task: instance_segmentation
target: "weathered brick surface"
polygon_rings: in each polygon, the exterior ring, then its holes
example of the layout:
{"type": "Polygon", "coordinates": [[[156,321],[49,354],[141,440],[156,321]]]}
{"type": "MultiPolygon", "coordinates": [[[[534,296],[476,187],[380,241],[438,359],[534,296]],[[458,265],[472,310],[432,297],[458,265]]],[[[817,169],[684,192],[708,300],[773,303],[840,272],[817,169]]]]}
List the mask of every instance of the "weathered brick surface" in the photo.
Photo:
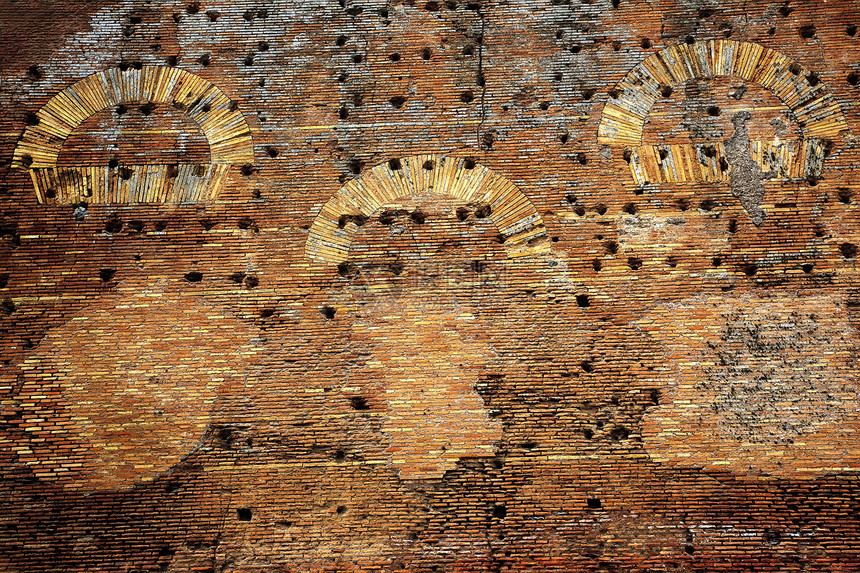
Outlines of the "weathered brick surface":
{"type": "Polygon", "coordinates": [[[52,2],[17,0],[0,4],[0,500],[0,571],[615,571],[860,571],[858,312],[860,2],[701,2],[664,0],[379,2],[52,2]],[[185,77],[192,89],[134,96],[136,78],[154,71],[185,77]],[[246,123],[253,143],[253,158],[230,138],[246,123]]]}

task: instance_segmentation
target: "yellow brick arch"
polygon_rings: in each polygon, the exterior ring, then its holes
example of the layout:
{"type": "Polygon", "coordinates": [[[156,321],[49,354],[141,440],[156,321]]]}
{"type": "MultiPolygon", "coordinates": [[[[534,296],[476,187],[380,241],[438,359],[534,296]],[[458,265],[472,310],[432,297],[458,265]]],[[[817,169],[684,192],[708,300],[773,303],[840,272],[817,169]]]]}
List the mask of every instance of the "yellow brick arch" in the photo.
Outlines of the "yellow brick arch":
{"type": "Polygon", "coordinates": [[[92,74],[67,87],[48,101],[36,114],[38,123],[27,128],[14,151],[13,167],[30,170],[39,202],[55,198],[57,203],[88,199],[94,202],[172,202],[197,201],[216,196],[226,177],[226,168],[232,164],[253,162],[254,156],[251,133],[248,124],[231,99],[212,83],[186,70],[163,66],[144,66],[125,69],[113,68],[92,74]],[[127,103],[169,104],[182,111],[199,126],[209,144],[210,164],[206,166],[190,165],[166,166],[162,165],[128,166],[135,176],[123,178],[116,175],[117,170],[104,167],[80,167],[58,168],[57,161],[64,143],[74,130],[90,117],[106,108],[127,103]]]}
{"type": "Polygon", "coordinates": [[[710,41],[675,45],[653,54],[630,71],[618,84],[604,107],[598,130],[598,144],[625,148],[631,173],[636,184],[729,181],[731,174],[731,167],[725,160],[724,141],[698,144],[641,145],[644,124],[665,86],[677,86],[695,78],[708,78],[720,76],[737,77],[759,84],[777,96],[795,116],[802,131],[801,141],[750,141],[750,154],[763,170],[782,180],[818,178],[829,142],[848,129],[844,116],[826,85],[820,82],[809,82],[807,71],[795,61],[775,51],[757,44],[727,40],[710,41]]]}
{"type": "Polygon", "coordinates": [[[347,260],[352,239],[358,227],[352,222],[342,223],[345,215],[370,217],[384,206],[393,203],[400,198],[421,193],[457,198],[465,202],[487,204],[490,208],[490,218],[505,240],[504,244],[508,258],[550,252],[549,241],[543,221],[532,203],[512,182],[489,169],[466,159],[433,155],[417,155],[382,163],[365,172],[361,176],[346,183],[323,207],[310,228],[305,250],[306,257],[325,263],[339,263],[347,260]]]}

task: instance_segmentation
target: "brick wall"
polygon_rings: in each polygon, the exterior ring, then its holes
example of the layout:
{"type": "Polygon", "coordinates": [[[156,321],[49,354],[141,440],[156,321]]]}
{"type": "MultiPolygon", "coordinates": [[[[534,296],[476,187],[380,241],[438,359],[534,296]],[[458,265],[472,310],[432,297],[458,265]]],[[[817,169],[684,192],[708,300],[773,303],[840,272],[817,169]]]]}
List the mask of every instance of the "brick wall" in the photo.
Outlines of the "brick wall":
{"type": "Polygon", "coordinates": [[[0,494],[0,569],[7,571],[285,571],[846,572],[860,570],[858,335],[860,6],[857,2],[549,1],[102,2],[18,0],[0,6],[0,494]]]}

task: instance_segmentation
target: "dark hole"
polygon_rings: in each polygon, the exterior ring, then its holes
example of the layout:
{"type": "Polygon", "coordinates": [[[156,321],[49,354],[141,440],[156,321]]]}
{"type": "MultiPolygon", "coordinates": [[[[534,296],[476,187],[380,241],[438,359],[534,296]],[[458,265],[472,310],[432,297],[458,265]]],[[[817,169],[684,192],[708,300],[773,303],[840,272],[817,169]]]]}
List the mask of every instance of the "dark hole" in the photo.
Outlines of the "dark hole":
{"type": "Polygon", "coordinates": [[[616,241],[612,240],[608,240],[605,244],[606,251],[611,254],[613,254],[617,253],[618,249],[618,244],[616,241]]]}
{"type": "Polygon", "coordinates": [[[664,160],[668,157],[669,153],[668,149],[662,148],[658,148],[658,153],[660,160],[664,160]]]}
{"type": "Polygon", "coordinates": [[[151,114],[155,110],[156,106],[153,102],[149,102],[140,106],[139,105],[139,110],[142,114],[146,116],[151,114]]]}
{"type": "Polygon", "coordinates": [[[815,72],[812,72],[806,76],[806,78],[810,85],[813,87],[817,86],[820,82],[820,78],[819,77],[815,72]]]}
{"type": "Polygon", "coordinates": [[[622,155],[623,158],[626,163],[630,164],[632,160],[632,150],[628,148],[625,148],[622,155]]]}
{"type": "Polygon", "coordinates": [[[363,61],[363,55],[361,54],[355,54],[352,59],[354,63],[359,64],[363,61]]]}
{"type": "Polygon", "coordinates": [[[629,430],[622,426],[616,426],[610,433],[610,437],[612,441],[620,441],[628,439],[629,435],[629,430]]]}
{"type": "Polygon", "coordinates": [[[465,103],[468,103],[474,100],[474,95],[472,91],[471,90],[467,90],[463,92],[462,92],[460,96],[460,100],[465,103]]]}
{"type": "Polygon", "coordinates": [[[580,365],[583,371],[587,373],[590,373],[594,371],[594,367],[592,362],[588,361],[582,361],[580,365]]]}
{"type": "MultiPolygon", "coordinates": [[[[203,219],[199,221],[200,225],[204,228],[204,230],[208,231],[215,227],[217,225],[217,221],[216,221],[209,219],[203,219]]],[[[128,224],[131,226],[131,223],[128,224]]]]}
{"type": "Polygon", "coordinates": [[[858,248],[856,245],[846,242],[839,245],[839,249],[843,257],[848,258],[852,258],[856,257],[858,252],[858,248]]]}
{"type": "Polygon", "coordinates": [[[715,117],[720,115],[721,111],[719,107],[717,106],[708,106],[706,112],[707,110],[708,115],[715,117]]]}
{"type": "Polygon", "coordinates": [[[571,193],[567,193],[565,196],[566,201],[570,204],[574,204],[577,200],[577,196],[575,194],[571,193]]]}
{"type": "Polygon", "coordinates": [[[493,509],[493,517],[500,519],[505,518],[507,511],[505,505],[495,505],[493,509]]]}
{"type": "Polygon", "coordinates": [[[260,316],[263,318],[267,318],[272,317],[275,313],[275,309],[267,308],[266,309],[262,309],[260,312],[260,316]]]}
{"type": "Polygon", "coordinates": [[[847,82],[851,85],[857,85],[860,80],[860,74],[859,74],[855,71],[850,73],[847,77],[847,82]]]}
{"type": "Polygon", "coordinates": [[[171,164],[168,168],[168,172],[167,174],[169,178],[175,178],[178,176],[179,172],[179,168],[177,164],[171,164]]]}
{"type": "Polygon", "coordinates": [[[345,460],[346,456],[346,454],[344,450],[340,449],[335,452],[334,457],[336,461],[341,462],[345,460]]]}
{"type": "Polygon", "coordinates": [[[116,274],[116,270],[108,268],[109,269],[101,269],[99,273],[100,279],[105,283],[109,282],[116,274]]]}
{"type": "Polygon", "coordinates": [[[771,36],[775,35],[776,29],[775,27],[770,27],[767,32],[767,34],[771,36]]]}
{"type": "Polygon", "coordinates": [[[798,32],[801,37],[808,39],[814,37],[816,33],[816,27],[812,24],[807,24],[798,28],[798,32]]]}
{"type": "Polygon", "coordinates": [[[522,447],[525,449],[531,450],[536,448],[539,444],[537,442],[529,440],[523,443],[522,442],[522,447]]]}
{"type": "Polygon", "coordinates": [[[428,11],[438,11],[440,7],[438,2],[434,1],[428,1],[430,2],[426,2],[424,8],[428,11]]]}
{"type": "Polygon", "coordinates": [[[246,66],[252,66],[254,62],[254,58],[253,54],[248,54],[243,60],[243,64],[246,66]]]}
{"type": "Polygon", "coordinates": [[[576,159],[581,165],[585,165],[588,163],[588,159],[585,153],[581,152],[577,154],[576,159]]]}
{"type": "Polygon", "coordinates": [[[486,270],[487,263],[485,261],[473,260],[470,265],[471,269],[476,273],[480,274],[486,270]]]}
{"type": "Polygon", "coordinates": [[[839,201],[844,204],[850,204],[853,196],[853,194],[850,190],[846,189],[840,189],[838,192],[839,201]]]}
{"type": "Polygon", "coordinates": [[[695,40],[693,36],[689,35],[685,37],[685,43],[688,45],[693,45],[695,42],[695,40]]]}
{"type": "Polygon", "coordinates": [[[55,189],[51,188],[47,190],[45,194],[47,198],[55,198],[57,194],[55,189]]]}
{"type": "Polygon", "coordinates": [[[244,11],[243,18],[247,21],[252,21],[255,17],[256,15],[255,10],[251,9],[244,11]]]}
{"type": "Polygon", "coordinates": [[[353,409],[361,411],[362,410],[368,410],[370,407],[367,402],[365,398],[361,396],[354,396],[350,398],[350,404],[353,409]]]}
{"type": "Polygon", "coordinates": [[[858,27],[855,25],[847,25],[845,29],[847,35],[852,37],[856,35],[858,27]]]}
{"type": "Polygon", "coordinates": [[[133,170],[127,167],[121,167],[118,172],[120,177],[124,180],[128,180],[129,179],[133,176],[134,172],[133,170]]]}
{"type": "Polygon", "coordinates": [[[588,498],[587,501],[587,507],[590,509],[599,509],[602,507],[602,503],[600,499],[596,498],[588,498]]]}
{"type": "Polygon", "coordinates": [[[607,212],[607,208],[608,209],[606,205],[602,203],[598,203],[594,208],[597,213],[601,215],[603,215],[607,212]]]}
{"type": "Polygon", "coordinates": [[[333,319],[336,313],[336,309],[332,307],[328,306],[323,306],[320,312],[325,318],[330,320],[333,319]]]}
{"type": "Polygon", "coordinates": [[[635,257],[629,257],[627,262],[629,267],[634,270],[637,270],[641,268],[643,263],[642,259],[635,257]]]}
{"type": "Polygon", "coordinates": [[[197,271],[193,271],[184,275],[184,279],[188,282],[200,282],[203,278],[203,274],[197,271]]]}
{"type": "Polygon", "coordinates": [[[624,205],[623,210],[625,213],[631,214],[629,215],[634,215],[638,212],[638,208],[637,207],[634,203],[630,202],[628,202],[628,203],[624,205]]]}
{"type": "Polygon", "coordinates": [[[391,98],[390,97],[389,102],[395,109],[399,109],[403,106],[406,101],[405,97],[399,96],[395,96],[391,98]]]}
{"type": "Polygon", "coordinates": [[[584,216],[586,212],[585,207],[581,205],[578,205],[574,207],[574,213],[578,215],[579,216],[584,216]]]}
{"type": "Polygon", "coordinates": [[[714,10],[712,9],[704,8],[700,8],[698,11],[698,17],[702,19],[708,18],[712,16],[714,14],[714,10]]]}
{"type": "Polygon", "coordinates": [[[487,203],[483,203],[478,205],[475,209],[474,213],[477,218],[485,218],[489,217],[492,213],[492,209],[490,204],[487,203]]]}
{"type": "Polygon", "coordinates": [[[641,42],[641,46],[643,49],[647,49],[651,48],[652,44],[649,38],[643,38],[641,42]]]}
{"type": "Polygon", "coordinates": [[[396,62],[400,60],[401,59],[401,55],[398,53],[393,53],[388,56],[389,58],[392,62],[396,62]]]}
{"type": "Polygon", "coordinates": [[[802,271],[807,274],[811,273],[815,265],[811,263],[807,263],[802,265],[802,271]]]}
{"type": "Polygon", "coordinates": [[[660,92],[662,96],[662,97],[667,98],[671,96],[673,92],[673,88],[669,85],[664,84],[660,86],[660,92]]]}
{"type": "Polygon", "coordinates": [[[769,528],[765,533],[764,538],[767,543],[773,545],[779,544],[781,541],[781,533],[774,529],[769,528]]]}
{"type": "Polygon", "coordinates": [[[276,147],[272,146],[267,146],[265,149],[267,154],[269,157],[274,158],[278,157],[279,153],[279,151],[276,147]]]}
{"type": "Polygon", "coordinates": [[[565,134],[560,135],[559,140],[562,144],[566,144],[568,142],[569,136],[567,133],[563,133],[565,134]]]}
{"type": "Polygon", "coordinates": [[[351,16],[356,16],[362,13],[363,11],[363,7],[359,6],[353,6],[346,10],[346,13],[350,15],[351,16]]]}
{"type": "Polygon", "coordinates": [[[700,203],[700,209],[701,209],[705,211],[712,211],[716,206],[716,202],[709,198],[704,200],[700,203]]]}
{"type": "Polygon", "coordinates": [[[466,158],[464,161],[464,169],[471,170],[475,168],[476,164],[476,162],[471,158],[466,158]]]}
{"type": "Polygon", "coordinates": [[[723,260],[721,257],[717,256],[713,257],[711,263],[714,268],[718,267],[722,265],[723,260]]]}
{"type": "Polygon", "coordinates": [[[141,70],[143,66],[142,62],[138,61],[134,61],[132,64],[133,68],[137,70],[141,70]]]}
{"type": "Polygon", "coordinates": [[[747,262],[740,265],[741,271],[748,276],[753,276],[757,273],[758,269],[758,265],[754,263],[747,262]]]}
{"type": "Polygon", "coordinates": [[[339,515],[340,515],[344,514],[347,510],[347,507],[343,505],[339,505],[336,509],[336,513],[339,515]]]}
{"type": "Polygon", "coordinates": [[[33,163],[33,157],[28,154],[23,154],[21,157],[21,161],[24,166],[26,167],[30,167],[33,163]]]}
{"type": "Polygon", "coordinates": [[[802,67],[796,62],[792,62],[789,66],[789,71],[794,75],[799,75],[802,71],[802,67]]]}
{"type": "Polygon", "coordinates": [[[592,262],[592,267],[594,270],[599,272],[602,268],[602,262],[598,259],[594,259],[592,262]]]}
{"type": "Polygon", "coordinates": [[[692,555],[694,554],[695,550],[694,546],[690,545],[686,545],[684,550],[687,554],[692,555]]]}
{"type": "Polygon", "coordinates": [[[215,22],[219,18],[221,14],[218,11],[214,10],[207,10],[206,14],[210,22],[215,22]]]}
{"type": "Polygon", "coordinates": [[[343,106],[339,110],[338,114],[340,119],[347,119],[349,116],[349,111],[347,107],[343,106]]]}
{"type": "Polygon", "coordinates": [[[238,508],[237,511],[237,519],[240,521],[251,521],[252,517],[252,513],[251,509],[247,508],[238,508]]]}
{"type": "Polygon", "coordinates": [[[36,64],[29,66],[29,67],[26,73],[27,78],[33,81],[36,81],[42,78],[42,73],[39,67],[36,64]]]}
{"type": "Polygon", "coordinates": [[[581,294],[576,296],[576,301],[579,307],[590,307],[590,302],[588,294],[581,294]]]}
{"type": "Polygon", "coordinates": [[[680,198],[677,202],[678,207],[681,211],[685,211],[689,209],[690,202],[689,199],[685,198],[680,198]]]}
{"type": "Polygon", "coordinates": [[[205,67],[209,65],[211,61],[211,57],[208,53],[200,56],[197,60],[199,64],[205,67]]]}
{"type": "Polygon", "coordinates": [[[428,170],[433,170],[435,167],[435,162],[431,160],[427,160],[422,165],[423,169],[428,170]]]}
{"type": "Polygon", "coordinates": [[[245,286],[250,289],[253,288],[257,287],[259,284],[259,278],[255,276],[248,276],[245,280],[245,286]]]}
{"type": "Polygon", "coordinates": [[[430,48],[425,48],[421,50],[421,55],[424,60],[428,60],[432,57],[432,52],[430,48]]]}
{"type": "Polygon", "coordinates": [[[677,257],[672,256],[668,256],[666,260],[668,266],[672,268],[673,268],[677,267],[678,263],[678,261],[677,257]]]}
{"type": "Polygon", "coordinates": [[[456,211],[456,215],[459,221],[464,221],[469,217],[470,213],[469,209],[468,209],[464,207],[458,207],[456,211]]]}
{"type": "Polygon", "coordinates": [[[232,273],[229,278],[235,283],[242,283],[246,275],[246,273],[242,272],[238,272],[232,273]]]}
{"type": "Polygon", "coordinates": [[[730,166],[727,160],[723,157],[722,156],[719,160],[720,171],[724,172],[728,171],[728,170],[730,166]]]}
{"type": "Polygon", "coordinates": [[[35,126],[40,124],[40,120],[37,114],[29,111],[24,113],[24,120],[27,126],[35,126]]]}
{"type": "Polygon", "coordinates": [[[613,99],[618,99],[622,93],[621,89],[616,88],[612,88],[608,93],[609,96],[613,99]]]}
{"type": "Polygon", "coordinates": [[[250,164],[244,164],[240,169],[241,174],[245,176],[249,176],[255,173],[255,171],[256,171],[254,166],[250,164]]]}
{"type": "Polygon", "coordinates": [[[111,233],[118,233],[122,230],[124,225],[123,222],[118,219],[109,219],[106,223],[104,228],[106,232],[111,233]]]}

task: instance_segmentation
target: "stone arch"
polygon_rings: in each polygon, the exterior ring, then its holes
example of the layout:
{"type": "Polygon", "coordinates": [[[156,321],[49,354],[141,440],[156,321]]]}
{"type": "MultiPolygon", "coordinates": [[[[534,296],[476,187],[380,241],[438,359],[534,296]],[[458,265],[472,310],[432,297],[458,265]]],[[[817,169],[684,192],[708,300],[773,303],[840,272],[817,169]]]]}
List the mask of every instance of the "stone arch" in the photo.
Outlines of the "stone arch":
{"type": "Polygon", "coordinates": [[[93,74],[67,87],[48,101],[36,114],[38,123],[27,128],[13,154],[13,167],[30,170],[38,201],[73,202],[83,200],[97,203],[110,202],[193,202],[216,198],[227,176],[227,169],[231,164],[252,162],[254,157],[251,133],[248,124],[234,102],[214,84],[186,70],[162,66],[143,66],[124,69],[114,68],[93,74]],[[183,112],[200,127],[209,144],[210,165],[158,165],[60,168],[56,163],[64,143],[71,133],[89,117],[107,108],[126,103],[170,104],[183,112]]]}
{"type": "Polygon", "coordinates": [[[481,203],[489,206],[489,217],[505,240],[504,244],[508,258],[548,252],[550,248],[546,230],[541,217],[529,199],[509,180],[470,160],[436,155],[418,155],[386,162],[376,166],[344,185],[323,207],[310,228],[305,250],[306,257],[326,263],[339,263],[347,260],[352,239],[358,227],[353,221],[357,218],[369,217],[382,207],[406,196],[422,193],[454,197],[470,203],[481,203]]]}
{"type": "Polygon", "coordinates": [[[630,148],[625,156],[629,161],[633,177],[637,184],[694,181],[720,181],[729,179],[729,167],[721,159],[726,155],[721,142],[705,145],[642,146],[642,136],[644,124],[665,86],[678,86],[692,79],[724,76],[737,77],[760,85],[780,99],[793,114],[801,129],[803,140],[799,142],[751,141],[751,155],[764,169],[786,178],[818,177],[828,141],[835,138],[848,127],[840,108],[826,85],[816,80],[810,81],[811,74],[798,63],[776,51],[757,44],[727,40],[711,40],[689,44],[674,45],[653,54],[631,70],[616,86],[604,108],[598,130],[598,144],[630,148]]]}

